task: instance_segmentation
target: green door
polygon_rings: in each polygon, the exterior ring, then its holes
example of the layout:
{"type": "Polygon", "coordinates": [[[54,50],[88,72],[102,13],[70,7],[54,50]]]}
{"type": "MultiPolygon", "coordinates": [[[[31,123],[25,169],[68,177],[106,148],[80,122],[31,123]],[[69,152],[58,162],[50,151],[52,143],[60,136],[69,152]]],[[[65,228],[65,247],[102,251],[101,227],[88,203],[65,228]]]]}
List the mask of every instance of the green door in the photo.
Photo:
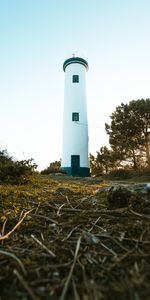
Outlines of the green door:
{"type": "Polygon", "coordinates": [[[72,155],[71,158],[71,168],[72,176],[79,176],[80,174],[80,156],[78,155],[72,155]]]}

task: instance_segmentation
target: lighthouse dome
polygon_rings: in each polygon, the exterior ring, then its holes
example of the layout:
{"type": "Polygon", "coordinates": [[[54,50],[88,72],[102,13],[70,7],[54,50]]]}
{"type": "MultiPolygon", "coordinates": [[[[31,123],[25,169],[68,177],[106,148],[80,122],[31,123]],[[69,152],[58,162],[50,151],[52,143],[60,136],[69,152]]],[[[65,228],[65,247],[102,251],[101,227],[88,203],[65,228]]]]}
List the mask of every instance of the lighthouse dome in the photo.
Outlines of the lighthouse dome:
{"type": "Polygon", "coordinates": [[[88,62],[84,59],[80,57],[72,57],[66,60],[65,61],[63,65],[63,69],[65,72],[66,67],[71,64],[74,63],[82,64],[88,71],[88,62]]]}

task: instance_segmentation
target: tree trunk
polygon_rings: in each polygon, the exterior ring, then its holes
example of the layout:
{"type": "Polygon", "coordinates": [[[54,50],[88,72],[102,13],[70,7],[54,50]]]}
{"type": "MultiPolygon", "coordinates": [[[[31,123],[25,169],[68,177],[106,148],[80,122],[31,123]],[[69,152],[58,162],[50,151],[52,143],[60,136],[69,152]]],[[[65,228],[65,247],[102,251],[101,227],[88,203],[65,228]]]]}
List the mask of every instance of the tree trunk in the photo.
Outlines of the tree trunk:
{"type": "Polygon", "coordinates": [[[137,165],[135,152],[133,148],[132,152],[133,160],[133,166],[134,170],[137,170],[138,169],[137,165]]]}
{"type": "Polygon", "coordinates": [[[146,129],[144,133],[145,137],[145,144],[146,158],[146,162],[149,168],[150,166],[150,132],[148,131],[148,127],[146,127],[146,129]]]}
{"type": "Polygon", "coordinates": [[[150,166],[150,133],[148,132],[147,131],[146,138],[146,152],[147,164],[149,168],[150,166]]]}

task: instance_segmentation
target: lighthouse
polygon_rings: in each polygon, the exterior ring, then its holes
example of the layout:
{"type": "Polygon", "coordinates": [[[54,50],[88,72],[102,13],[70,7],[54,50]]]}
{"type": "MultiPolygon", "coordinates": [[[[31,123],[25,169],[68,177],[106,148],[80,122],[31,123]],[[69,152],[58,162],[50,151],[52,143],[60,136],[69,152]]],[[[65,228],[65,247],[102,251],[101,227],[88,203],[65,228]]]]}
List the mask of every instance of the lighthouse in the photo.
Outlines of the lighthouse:
{"type": "Polygon", "coordinates": [[[64,61],[63,68],[65,75],[64,101],[63,135],[62,156],[61,166],[62,170],[66,172],[68,175],[85,177],[90,176],[89,160],[88,155],[88,121],[87,116],[86,93],[86,73],[88,69],[88,64],[86,60],[80,57],[74,56],[64,61]]]}

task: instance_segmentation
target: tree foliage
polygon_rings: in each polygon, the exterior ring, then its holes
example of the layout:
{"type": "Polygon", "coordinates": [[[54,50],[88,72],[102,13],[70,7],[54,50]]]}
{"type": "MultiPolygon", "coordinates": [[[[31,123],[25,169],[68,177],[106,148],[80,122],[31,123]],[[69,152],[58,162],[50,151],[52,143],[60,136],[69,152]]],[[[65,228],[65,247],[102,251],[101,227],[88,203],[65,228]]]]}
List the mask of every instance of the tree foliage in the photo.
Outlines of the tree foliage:
{"type": "Polygon", "coordinates": [[[60,169],[61,165],[61,161],[56,161],[51,163],[50,164],[46,169],[45,169],[41,171],[41,174],[46,175],[52,173],[57,173],[62,171],[60,169]]]}
{"type": "Polygon", "coordinates": [[[95,175],[98,175],[107,174],[116,167],[117,167],[118,163],[119,156],[118,158],[118,156],[113,150],[109,149],[105,146],[103,146],[103,148],[102,146],[98,152],[97,150],[97,154],[95,158],[91,153],[90,156],[90,161],[91,173],[95,175]]]}
{"type": "Polygon", "coordinates": [[[91,172],[93,175],[110,174],[123,177],[127,177],[132,175],[134,169],[138,174],[149,173],[150,167],[150,99],[133,100],[126,104],[121,103],[121,105],[117,106],[115,110],[110,117],[112,122],[109,124],[105,123],[106,132],[109,136],[109,141],[111,148],[109,149],[105,146],[101,147],[96,156],[90,155],[90,162],[91,172]]]}
{"type": "Polygon", "coordinates": [[[110,117],[111,119],[111,124],[105,124],[106,131],[109,136],[109,142],[114,152],[120,155],[121,160],[127,163],[132,164],[134,169],[138,169],[141,166],[146,167],[146,166],[150,167],[150,99],[133,100],[128,103],[130,104],[125,104],[121,103],[121,105],[117,107],[110,117]]]}

